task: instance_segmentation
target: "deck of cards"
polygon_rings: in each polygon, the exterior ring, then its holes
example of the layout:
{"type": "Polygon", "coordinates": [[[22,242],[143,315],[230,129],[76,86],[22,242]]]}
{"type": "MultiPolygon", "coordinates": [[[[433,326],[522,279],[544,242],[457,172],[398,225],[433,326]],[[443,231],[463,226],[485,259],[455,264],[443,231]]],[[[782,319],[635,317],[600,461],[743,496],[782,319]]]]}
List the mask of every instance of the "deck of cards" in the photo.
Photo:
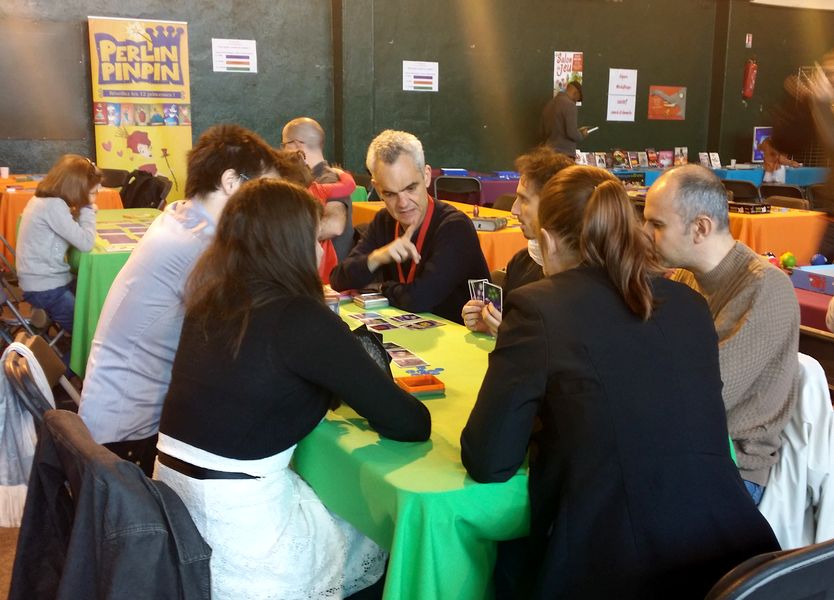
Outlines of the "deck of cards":
{"type": "Polygon", "coordinates": [[[377,293],[361,293],[353,297],[353,302],[358,306],[365,309],[380,308],[389,306],[389,301],[384,295],[377,293]]]}
{"type": "Polygon", "coordinates": [[[503,301],[503,291],[501,287],[493,284],[486,279],[472,280],[468,280],[471,299],[481,301],[487,304],[491,304],[500,312],[502,311],[503,301]]]}

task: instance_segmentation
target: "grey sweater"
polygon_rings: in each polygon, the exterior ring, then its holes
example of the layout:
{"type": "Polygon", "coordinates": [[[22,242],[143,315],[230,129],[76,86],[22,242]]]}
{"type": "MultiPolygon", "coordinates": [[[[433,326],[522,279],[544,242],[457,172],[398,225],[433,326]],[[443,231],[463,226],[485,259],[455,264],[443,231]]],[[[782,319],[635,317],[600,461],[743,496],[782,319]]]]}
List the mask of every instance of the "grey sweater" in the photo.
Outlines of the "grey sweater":
{"type": "Polygon", "coordinates": [[[678,270],[673,278],[700,292],[706,299],[714,320],[719,341],[719,356],[729,434],[734,443],[742,478],[763,485],[767,484],[770,468],[778,461],[781,444],[781,433],[790,417],[798,391],[798,342],[800,319],[798,302],[789,279],[781,270],[769,264],[745,245],[738,241],[724,259],[709,273],[697,276],[688,271],[678,270]]]}
{"type": "Polygon", "coordinates": [[[68,284],[72,279],[69,266],[65,259],[68,247],[73,246],[84,252],[91,250],[95,241],[95,211],[90,207],[81,208],[78,222],[73,218],[68,205],[61,198],[46,198],[33,196],[27,204],[21,218],[16,253],[17,268],[20,285],[24,292],[33,292],[51,290],[68,284]]]}

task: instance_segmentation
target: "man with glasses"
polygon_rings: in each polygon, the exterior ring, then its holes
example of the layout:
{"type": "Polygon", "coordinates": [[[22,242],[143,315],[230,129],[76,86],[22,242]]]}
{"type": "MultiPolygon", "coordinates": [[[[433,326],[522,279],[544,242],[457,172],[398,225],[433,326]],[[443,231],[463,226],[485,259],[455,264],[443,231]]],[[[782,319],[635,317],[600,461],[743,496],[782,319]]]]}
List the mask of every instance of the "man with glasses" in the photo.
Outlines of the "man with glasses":
{"type": "MultiPolygon", "coordinates": [[[[782,433],[797,398],[798,370],[797,354],[800,319],[798,304],[791,282],[785,274],[740,242],[735,241],[730,232],[726,193],[719,179],[709,170],[694,164],[672,169],[657,180],[647,195],[644,214],[646,231],[653,236],[658,256],[666,267],[678,269],[672,277],[693,288],[705,297],[713,317],[719,341],[719,357],[729,432],[734,444],[741,476],[756,505],[760,502],[772,466],[778,461],[782,433]]],[[[700,357],[692,356],[692,368],[699,368],[700,357]]]]}
{"type": "Polygon", "coordinates": [[[139,464],[148,475],[152,475],[161,407],[168,388],[184,314],[182,303],[185,285],[192,268],[214,235],[216,224],[229,198],[247,179],[267,176],[278,177],[279,158],[274,150],[256,134],[236,125],[214,126],[204,132],[188,155],[186,192],[187,200],[170,205],[152,224],[112,284],[101,313],[89,356],[79,413],[95,439],[121,457],[139,464]]]}
{"type": "MultiPolygon", "coordinates": [[[[306,117],[300,117],[287,122],[282,131],[282,145],[284,149],[303,151],[306,164],[310,167],[314,180],[319,183],[328,184],[339,182],[339,175],[323,157],[324,131],[317,121],[306,117]]],[[[346,257],[353,245],[352,202],[349,196],[326,197],[319,235],[320,241],[331,240],[339,262],[346,257]]]]}
{"type": "Polygon", "coordinates": [[[433,199],[427,194],[432,170],[425,162],[422,144],[413,134],[387,129],[375,138],[368,149],[366,164],[386,209],[377,213],[362,238],[344,261],[332,271],[330,284],[336,291],[374,287],[385,295],[393,306],[412,312],[430,312],[461,324],[460,308],[469,298],[468,279],[488,279],[488,271],[473,224],[467,216],[450,205],[433,199]]]}

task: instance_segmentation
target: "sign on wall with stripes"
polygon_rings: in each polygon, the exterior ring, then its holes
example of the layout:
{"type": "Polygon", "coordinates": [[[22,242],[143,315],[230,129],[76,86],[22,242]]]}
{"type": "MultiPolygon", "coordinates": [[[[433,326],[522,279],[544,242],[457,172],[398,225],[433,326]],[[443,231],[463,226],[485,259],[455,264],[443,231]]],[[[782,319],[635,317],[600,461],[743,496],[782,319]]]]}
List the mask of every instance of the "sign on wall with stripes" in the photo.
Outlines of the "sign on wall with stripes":
{"type": "Polygon", "coordinates": [[[439,88],[439,63],[435,62],[419,61],[407,61],[403,60],[403,91],[412,91],[437,92],[439,88]]]}
{"type": "Polygon", "coordinates": [[[255,40],[221,39],[212,37],[213,72],[257,73],[257,53],[255,40]]]}

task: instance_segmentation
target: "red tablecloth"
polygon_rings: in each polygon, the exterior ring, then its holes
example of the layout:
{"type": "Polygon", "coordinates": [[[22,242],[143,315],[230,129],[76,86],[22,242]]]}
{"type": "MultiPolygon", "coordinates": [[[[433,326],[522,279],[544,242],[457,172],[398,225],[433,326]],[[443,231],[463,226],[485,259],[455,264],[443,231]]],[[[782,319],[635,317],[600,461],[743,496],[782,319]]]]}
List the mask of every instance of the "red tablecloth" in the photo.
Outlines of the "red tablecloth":
{"type": "Polygon", "coordinates": [[[820,293],[795,288],[795,292],[800,305],[801,319],[801,324],[807,326],[823,330],[827,330],[825,320],[828,305],[832,298],[832,296],[820,293]]]}

